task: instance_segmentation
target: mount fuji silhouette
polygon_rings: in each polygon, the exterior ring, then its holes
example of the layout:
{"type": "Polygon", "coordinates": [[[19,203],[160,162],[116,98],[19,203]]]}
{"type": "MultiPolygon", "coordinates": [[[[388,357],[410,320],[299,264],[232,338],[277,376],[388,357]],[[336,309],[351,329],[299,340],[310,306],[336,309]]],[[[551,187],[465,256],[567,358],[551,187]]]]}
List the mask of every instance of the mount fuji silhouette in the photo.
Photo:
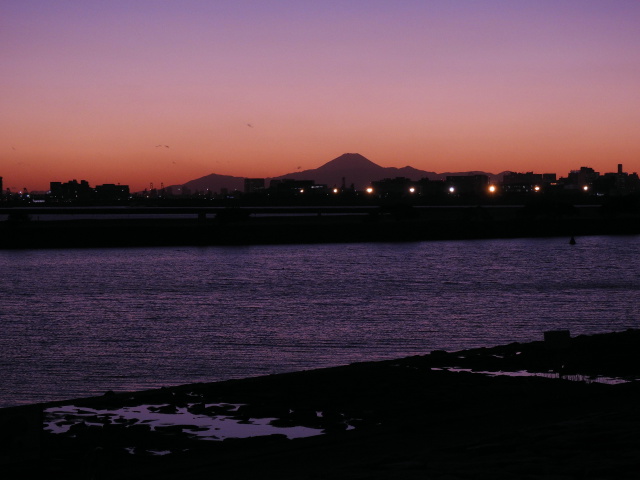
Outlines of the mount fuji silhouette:
{"type": "MultiPolygon", "coordinates": [[[[346,185],[348,187],[352,185],[359,191],[373,182],[387,178],[405,177],[415,181],[425,178],[432,180],[440,180],[445,179],[447,175],[466,175],[485,174],[494,179],[496,175],[478,171],[464,172],[452,172],[438,173],[421,170],[408,166],[400,168],[394,167],[383,167],[371,161],[359,153],[346,153],[317,168],[304,170],[266,179],[267,187],[270,180],[286,179],[305,180],[313,180],[318,184],[325,184],[330,187],[346,185]]],[[[224,187],[229,191],[244,189],[244,177],[211,174],[188,182],[183,185],[193,191],[198,190],[203,191],[207,189],[219,193],[224,187]]]]}
{"type": "Polygon", "coordinates": [[[380,166],[358,153],[346,153],[315,169],[305,170],[281,176],[275,179],[290,178],[300,180],[311,179],[320,184],[325,184],[330,187],[342,185],[343,181],[347,187],[353,184],[356,189],[363,189],[373,181],[381,180],[385,178],[405,177],[415,181],[424,178],[435,179],[440,178],[438,174],[421,170],[408,166],[401,168],[380,166]]]}

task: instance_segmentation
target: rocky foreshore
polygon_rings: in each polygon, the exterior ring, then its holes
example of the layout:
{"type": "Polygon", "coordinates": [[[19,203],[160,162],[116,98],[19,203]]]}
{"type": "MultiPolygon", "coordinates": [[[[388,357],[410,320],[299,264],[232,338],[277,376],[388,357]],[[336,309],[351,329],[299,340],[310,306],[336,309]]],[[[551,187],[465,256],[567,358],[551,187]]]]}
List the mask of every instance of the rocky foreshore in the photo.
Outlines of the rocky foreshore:
{"type": "Polygon", "coordinates": [[[640,330],[572,337],[566,331],[546,333],[543,341],[453,352],[435,351],[423,356],[206,384],[187,385],[141,392],[107,393],[103,396],[0,410],[0,466],[4,478],[206,479],[248,478],[415,479],[511,479],[638,478],[640,466],[640,380],[640,330]],[[242,428],[260,424],[284,431],[241,438],[221,429],[205,439],[197,434],[208,427],[188,423],[197,417],[242,428]],[[183,424],[157,425],[144,416],[150,413],[165,417],[182,412],[188,420],[183,424]],[[286,433],[302,426],[307,436],[298,437],[286,433]]]}

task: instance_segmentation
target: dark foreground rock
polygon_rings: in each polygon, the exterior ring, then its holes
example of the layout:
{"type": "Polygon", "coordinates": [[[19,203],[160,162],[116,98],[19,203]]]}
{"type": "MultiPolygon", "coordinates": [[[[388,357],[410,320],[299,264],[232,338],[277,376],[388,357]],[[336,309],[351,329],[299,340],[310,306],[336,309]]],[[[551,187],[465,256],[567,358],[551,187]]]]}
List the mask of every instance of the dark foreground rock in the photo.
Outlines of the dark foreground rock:
{"type": "MultiPolygon", "coordinates": [[[[75,423],[67,434],[42,433],[38,452],[29,459],[4,459],[3,478],[216,479],[272,478],[393,479],[511,479],[638,478],[640,471],[640,381],[611,385],[531,376],[525,377],[492,376],[448,370],[449,366],[480,370],[524,370],[546,372],[563,367],[564,374],[588,378],[598,375],[640,377],[640,331],[631,331],[573,338],[565,344],[552,341],[455,352],[434,352],[426,356],[208,384],[190,385],[136,393],[116,394],[67,402],[81,408],[117,408],[128,405],[153,404],[168,412],[187,405],[195,412],[234,415],[238,418],[276,418],[275,422],[324,429],[324,435],[290,440],[281,435],[215,441],[196,440],[189,432],[193,426],[183,425],[153,430],[144,426],[105,421],[103,426],[75,423]],[[153,451],[173,452],[154,457],[153,451]],[[232,410],[230,403],[242,406],[232,410]]],[[[4,453],[14,447],[5,434],[4,453]]],[[[20,409],[4,409],[9,412],[19,413],[20,409]]]]}

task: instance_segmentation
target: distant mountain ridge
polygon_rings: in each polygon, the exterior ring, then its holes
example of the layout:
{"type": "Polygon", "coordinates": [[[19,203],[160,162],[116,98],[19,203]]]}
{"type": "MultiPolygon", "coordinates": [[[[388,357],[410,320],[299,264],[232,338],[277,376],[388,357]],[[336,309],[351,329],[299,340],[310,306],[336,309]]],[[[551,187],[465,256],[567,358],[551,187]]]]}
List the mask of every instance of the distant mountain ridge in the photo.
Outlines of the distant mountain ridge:
{"type": "MultiPolygon", "coordinates": [[[[309,169],[279,176],[266,178],[266,187],[270,180],[288,179],[303,180],[312,180],[319,184],[325,184],[331,187],[336,186],[340,187],[343,183],[348,187],[352,185],[359,190],[364,188],[373,182],[387,178],[405,177],[415,181],[425,178],[432,180],[444,180],[446,176],[457,175],[472,175],[483,174],[495,181],[503,176],[504,172],[496,175],[479,171],[438,173],[430,171],[420,170],[410,166],[406,166],[401,168],[380,166],[358,153],[346,153],[314,169],[309,169]]],[[[192,191],[202,191],[209,190],[217,193],[226,188],[230,192],[236,190],[243,191],[245,177],[211,174],[187,182],[182,185],[172,185],[173,190],[184,186],[192,191]]]]}

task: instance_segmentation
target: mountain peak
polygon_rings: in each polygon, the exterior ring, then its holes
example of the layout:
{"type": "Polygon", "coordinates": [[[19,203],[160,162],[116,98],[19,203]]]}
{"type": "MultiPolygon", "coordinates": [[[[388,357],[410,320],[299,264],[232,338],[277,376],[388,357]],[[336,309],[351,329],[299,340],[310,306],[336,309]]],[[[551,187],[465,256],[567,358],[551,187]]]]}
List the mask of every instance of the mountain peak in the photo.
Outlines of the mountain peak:
{"type": "Polygon", "coordinates": [[[345,169],[358,169],[375,167],[379,167],[379,166],[362,155],[358,153],[345,153],[340,156],[328,162],[318,169],[331,169],[338,168],[345,169]]]}

